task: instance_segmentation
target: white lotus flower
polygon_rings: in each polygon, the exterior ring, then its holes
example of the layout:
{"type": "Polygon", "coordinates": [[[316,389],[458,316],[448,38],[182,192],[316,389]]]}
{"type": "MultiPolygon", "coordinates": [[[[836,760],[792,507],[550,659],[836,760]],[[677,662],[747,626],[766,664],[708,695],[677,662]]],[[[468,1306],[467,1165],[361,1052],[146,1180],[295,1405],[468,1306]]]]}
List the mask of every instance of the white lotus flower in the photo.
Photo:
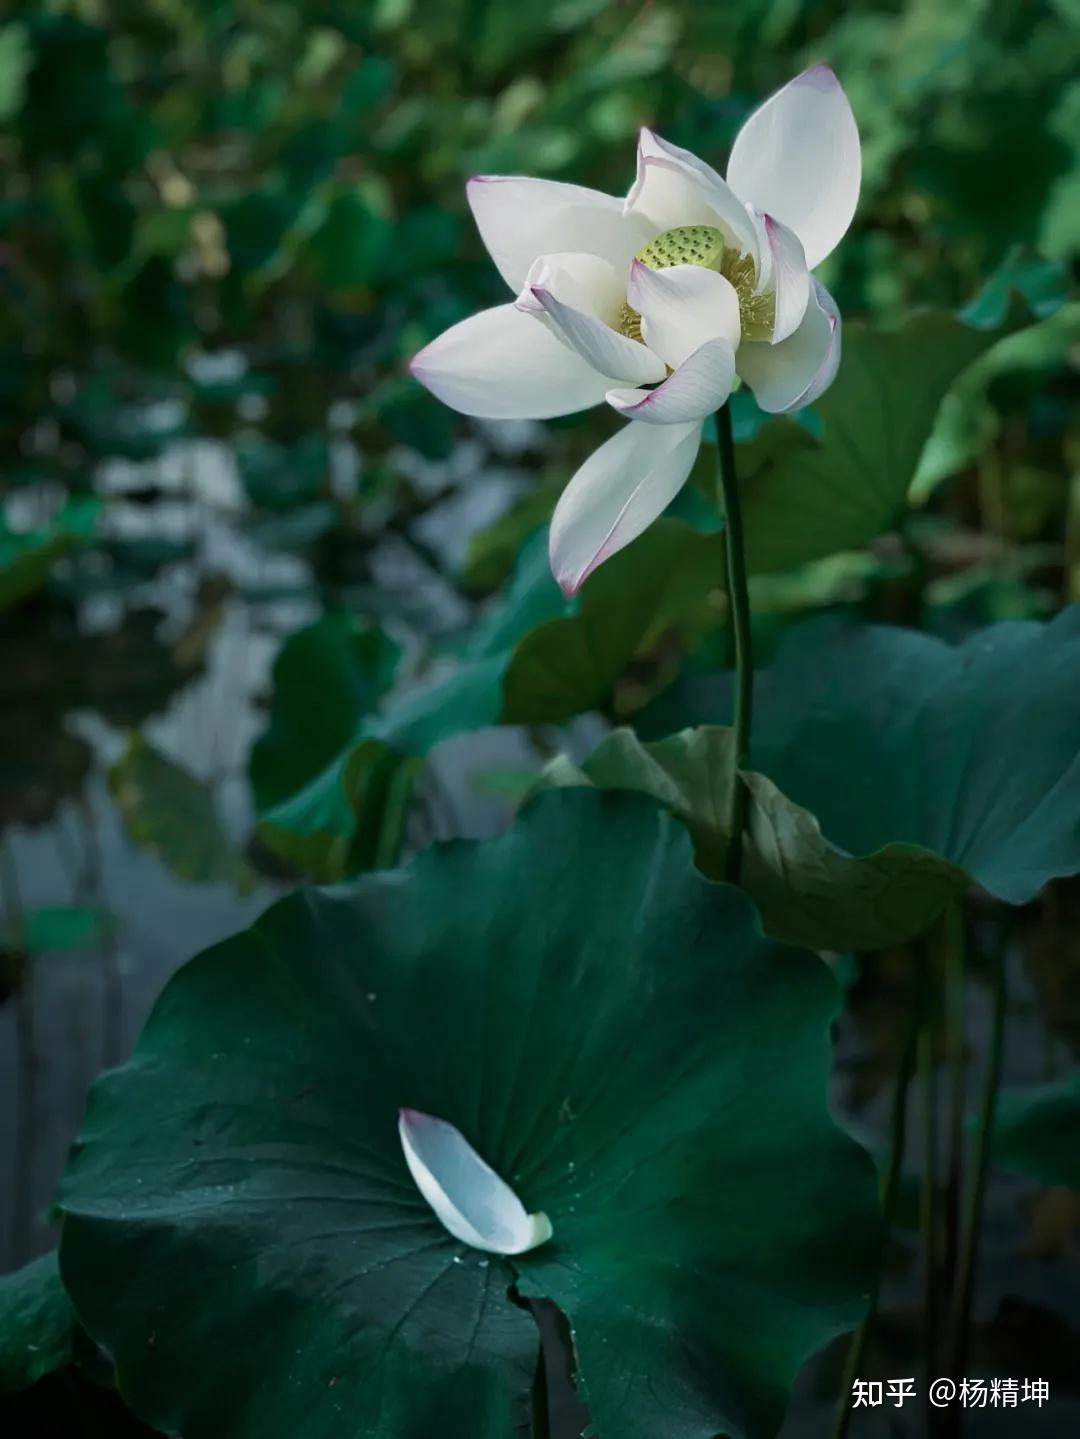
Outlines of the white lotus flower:
{"type": "Polygon", "coordinates": [[[439,400],[466,414],[483,418],[549,418],[605,402],[632,422],[591,456],[571,479],[553,515],[550,545],[553,572],[566,594],[573,594],[598,565],[641,533],[679,491],[694,463],[705,418],[726,402],[738,375],[768,413],[788,413],[814,402],[834,379],[840,356],[840,317],[832,297],[809,273],[831,252],[851,224],[861,184],[860,140],[848,100],[830,68],[816,65],[789,83],[750,116],[735,139],[725,180],[696,156],[642,130],[635,182],[624,201],[574,184],[517,177],[478,177],[468,183],[469,200],[483,240],[516,299],[458,323],[413,358],[412,372],[439,400]]]}
{"type": "Polygon", "coordinates": [[[552,1226],[545,1213],[529,1214],[513,1189],[486,1163],[453,1124],[410,1108],[399,1111],[399,1135],[408,1168],[421,1193],[450,1234],[477,1249],[498,1254],[519,1254],[540,1246],[552,1236],[552,1226]]]}

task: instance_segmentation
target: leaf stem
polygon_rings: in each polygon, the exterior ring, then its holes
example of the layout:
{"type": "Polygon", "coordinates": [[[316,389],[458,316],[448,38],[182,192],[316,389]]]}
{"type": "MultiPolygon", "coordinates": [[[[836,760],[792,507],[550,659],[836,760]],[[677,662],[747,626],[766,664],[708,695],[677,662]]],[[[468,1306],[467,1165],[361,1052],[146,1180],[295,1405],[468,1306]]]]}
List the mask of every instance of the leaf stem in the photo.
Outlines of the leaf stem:
{"type": "Polygon", "coordinates": [[[415,760],[407,759],[399,766],[390,779],[385,797],[383,817],[377,840],[374,864],[375,869],[391,868],[399,862],[419,767],[415,760]]]}
{"type": "Polygon", "coordinates": [[[728,846],[725,864],[725,878],[731,883],[739,883],[743,843],[749,808],[749,793],[739,774],[749,768],[753,686],[753,664],[749,600],[740,496],[737,481],[730,406],[725,403],[715,415],[719,463],[719,496],[725,524],[726,565],[725,570],[726,587],[735,643],[736,685],[733,768],[728,819],[728,846]]]}
{"type": "Polygon", "coordinates": [[[942,927],[946,949],[944,957],[947,1061],[951,1078],[949,1101],[948,1134],[949,1163],[945,1194],[944,1293],[954,1293],[959,1251],[960,1203],[963,1186],[964,1135],[963,1125],[966,1101],[965,948],[965,931],[963,910],[960,901],[954,901],[946,911],[942,927]]]}
{"type": "Polygon", "coordinates": [[[908,1096],[915,1069],[920,1025],[920,1004],[914,1000],[909,1031],[899,1065],[890,1118],[890,1136],[887,1166],[881,1185],[883,1224],[882,1262],[879,1266],[867,1314],[851,1342],[842,1382],[832,1439],[846,1439],[852,1413],[852,1392],[875,1325],[883,1277],[885,1253],[894,1223],[905,1149],[908,1096]]]}
{"type": "Polygon", "coordinates": [[[993,1007],[987,1066],[975,1145],[972,1179],[965,1208],[950,1338],[950,1374],[959,1375],[966,1362],[970,1327],[975,1273],[985,1191],[992,1145],[992,1133],[1002,1066],[1007,995],[1006,974],[1006,953],[1009,930],[1006,925],[997,945],[993,958],[992,999],[993,1007]]]}

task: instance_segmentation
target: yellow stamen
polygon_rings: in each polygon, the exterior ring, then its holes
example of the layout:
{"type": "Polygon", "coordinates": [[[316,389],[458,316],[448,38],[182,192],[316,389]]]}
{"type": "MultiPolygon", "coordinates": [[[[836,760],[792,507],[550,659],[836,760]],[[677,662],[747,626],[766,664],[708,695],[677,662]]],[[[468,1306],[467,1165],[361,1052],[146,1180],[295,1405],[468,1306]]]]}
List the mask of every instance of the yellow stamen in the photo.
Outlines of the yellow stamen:
{"type": "MultiPolygon", "coordinates": [[[[659,235],[638,253],[636,259],[655,271],[681,264],[694,264],[718,272],[731,283],[737,294],[742,334],[746,338],[765,339],[771,336],[775,315],[775,300],[772,294],[755,294],[756,270],[752,259],[727,243],[722,232],[715,227],[694,225],[674,228],[659,235]]],[[[642,341],[640,314],[625,302],[618,326],[619,332],[637,341],[642,341]]]]}

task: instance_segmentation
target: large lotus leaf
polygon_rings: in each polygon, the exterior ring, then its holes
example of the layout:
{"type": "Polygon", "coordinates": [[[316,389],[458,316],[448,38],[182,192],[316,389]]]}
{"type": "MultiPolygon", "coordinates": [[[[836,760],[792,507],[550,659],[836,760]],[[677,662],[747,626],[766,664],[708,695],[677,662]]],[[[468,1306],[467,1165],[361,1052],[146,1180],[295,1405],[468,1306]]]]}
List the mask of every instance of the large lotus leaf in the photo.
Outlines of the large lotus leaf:
{"type": "MultiPolygon", "coordinates": [[[[1080,606],[1070,606],[1050,622],[1011,621],[988,627],[955,646],[919,631],[868,625],[828,615],[792,629],[781,645],[772,666],[756,677],[752,765],[818,820],[829,844],[851,856],[870,855],[896,844],[916,846],[959,868],[991,894],[1011,904],[1028,903],[1049,880],[1080,871],[1080,606]]],[[[730,676],[688,677],[662,696],[640,728],[648,736],[662,735],[689,723],[730,719],[730,676]]]]}
{"type": "Polygon", "coordinates": [[[744,489],[744,517],[748,565],[756,573],[788,569],[840,551],[858,549],[901,523],[921,456],[943,398],[961,372],[989,348],[1025,324],[1052,314],[1065,299],[1062,267],[1018,253],[1011,256],[981,294],[958,316],[932,311],[915,315],[897,332],[875,331],[857,323],[844,326],[843,358],[836,381],[815,406],[824,427],[820,442],[788,419],[769,423],[750,444],[739,447],[737,462],[744,489]]]}
{"type": "MultiPolygon", "coordinates": [[[[305,784],[263,810],[258,828],[263,842],[317,880],[332,881],[393,857],[391,839],[398,833],[401,805],[407,803],[420,758],[447,737],[501,723],[558,723],[604,703],[634,653],[666,629],[678,626],[695,634],[717,618],[708,598],[722,564],[722,539],[671,521],[654,525],[635,548],[635,559],[620,555],[598,573],[579,599],[566,604],[550,574],[545,533],[537,534],[525,548],[506,598],[480,622],[450,673],[391,698],[377,714],[362,716],[335,756],[305,784]]],[[[315,749],[301,734],[309,720],[311,689],[320,687],[313,672],[281,664],[274,674],[279,685],[294,692],[275,697],[275,711],[296,718],[289,735],[294,751],[315,749]]],[[[266,750],[259,748],[259,793],[268,794],[271,767],[266,750]]],[[[290,751],[284,749],[276,772],[296,773],[290,751]]],[[[327,673],[325,684],[341,688],[327,673]]]]}
{"type": "Polygon", "coordinates": [[[1051,1186],[1062,1186],[1080,1190],[1080,1071],[1075,1071],[1064,1079],[1026,1089],[1002,1091],[998,1099],[993,1135],[993,1156],[995,1163],[1051,1186]]]}
{"type": "Polygon", "coordinates": [[[46,1375],[65,1367],[73,1359],[78,1323],[59,1276],[56,1251],[52,1251],[12,1273],[0,1276],[0,1395],[28,1387],[46,1375]]]}
{"type": "Polygon", "coordinates": [[[582,1385],[604,1439],[706,1439],[774,1433],[794,1371],[810,1352],[861,1316],[879,1243],[873,1164],[828,1116],[829,1028],[838,1003],[834,982],[816,958],[765,941],[748,898],[697,873],[685,830],[643,797],[572,790],[543,795],[497,840],[435,846],[403,870],[366,875],[346,889],[293,893],[247,931],[192,961],[167,986],[128,1065],[99,1081],[61,1188],[63,1278],[88,1332],[117,1359],[119,1389],[148,1423],[193,1438],[423,1439],[433,1434],[511,1437],[536,1362],[537,1331],[510,1288],[557,1301],[571,1322],[582,1385]],[[448,1119],[555,1229],[549,1244],[512,1260],[468,1249],[445,1231],[411,1182],[396,1132],[399,1105],[448,1119]]]}
{"type": "MultiPolygon", "coordinates": [[[[791,800],[763,774],[741,774],[751,794],[740,881],[759,907],[766,932],[778,940],[824,950],[871,949],[907,940],[924,931],[954,895],[968,883],[963,870],[918,846],[893,843],[865,856],[844,854],[826,841],[815,816],[791,800]]],[[[561,755],[546,769],[541,786],[593,785],[602,789],[627,789],[645,793],[665,804],[691,830],[698,867],[712,879],[723,879],[729,840],[729,795],[733,771],[734,737],[732,729],[702,726],[647,744],[626,728],[608,735],[579,767],[561,755]]]]}

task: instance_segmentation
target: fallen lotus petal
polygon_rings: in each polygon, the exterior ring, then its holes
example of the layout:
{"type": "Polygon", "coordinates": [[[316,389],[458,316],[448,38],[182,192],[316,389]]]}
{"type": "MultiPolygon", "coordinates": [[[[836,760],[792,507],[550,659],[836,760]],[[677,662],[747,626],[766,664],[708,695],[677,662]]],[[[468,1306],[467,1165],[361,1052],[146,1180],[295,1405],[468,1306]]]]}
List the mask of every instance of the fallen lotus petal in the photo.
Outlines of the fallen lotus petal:
{"type": "Polygon", "coordinates": [[[457,1128],[445,1121],[409,1108],[399,1112],[399,1134],[408,1167],[418,1188],[446,1229],[455,1237],[477,1249],[500,1254],[519,1254],[538,1247],[552,1236],[552,1226],[545,1213],[528,1214],[515,1192],[477,1153],[457,1128]]]}

